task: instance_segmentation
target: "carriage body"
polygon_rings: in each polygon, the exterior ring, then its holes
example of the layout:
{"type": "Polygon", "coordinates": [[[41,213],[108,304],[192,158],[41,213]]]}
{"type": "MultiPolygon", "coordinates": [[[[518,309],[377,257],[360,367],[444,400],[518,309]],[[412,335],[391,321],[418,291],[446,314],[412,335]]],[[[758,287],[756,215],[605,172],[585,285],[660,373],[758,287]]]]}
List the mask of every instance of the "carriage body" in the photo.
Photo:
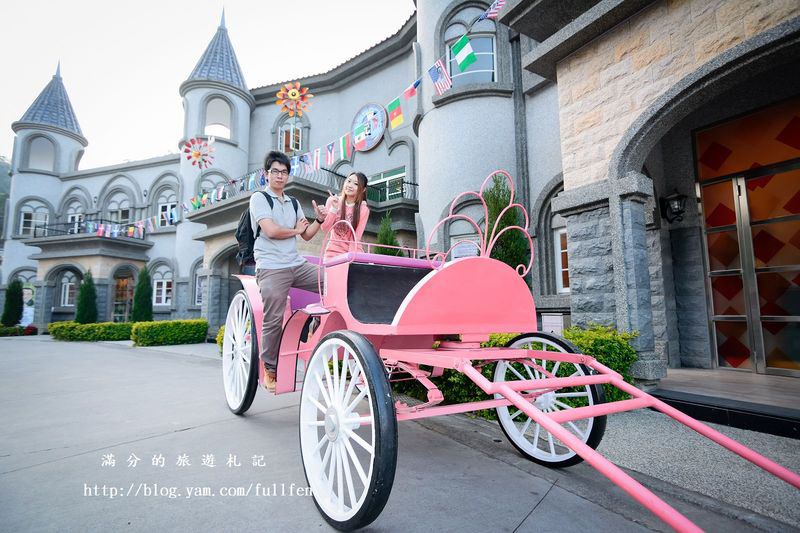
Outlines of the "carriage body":
{"type": "MultiPolygon", "coordinates": [[[[353,243],[349,252],[329,259],[306,257],[320,267],[319,294],[291,288],[286,304],[278,358],[276,394],[296,391],[301,383],[300,436],[303,465],[315,503],[326,520],[337,529],[350,530],[367,525],[378,517],[391,491],[396,463],[397,421],[495,408],[504,434],[524,457],[551,467],[565,467],[585,460],[676,530],[700,531],[695,525],[594,450],[603,436],[607,414],[642,408],[655,408],[800,488],[800,477],[628,384],[619,375],[560,338],[537,331],[535,302],[523,277],[530,269],[533,259],[515,269],[491,257],[491,250],[505,231],[521,230],[531,246],[526,210],[513,202],[513,181],[507,173],[498,171],[510,184],[512,198],[497,220],[509,209],[519,209],[524,215],[524,225],[481,230],[475,222],[453,212],[456,204],[465,195],[473,194],[481,201],[489,176],[478,193],[464,193],[452,201],[451,213],[431,230],[455,219],[465,219],[478,230],[477,256],[449,259],[450,251],[431,252],[429,241],[424,250],[403,249],[404,258],[370,253],[371,243],[353,243]],[[485,400],[448,405],[433,379],[447,369],[461,372],[489,397],[485,400]],[[394,400],[389,381],[415,380],[427,390],[427,401],[411,405],[394,400]],[[492,333],[520,333],[503,348],[480,346],[492,333]],[[613,386],[631,395],[631,399],[605,404],[603,384],[613,386]],[[489,365],[491,377],[482,372],[489,365]]],[[[223,350],[223,376],[229,409],[242,415],[250,406],[265,372],[258,359],[263,313],[259,289],[254,276],[238,276],[243,287],[229,307],[223,350]]]]}

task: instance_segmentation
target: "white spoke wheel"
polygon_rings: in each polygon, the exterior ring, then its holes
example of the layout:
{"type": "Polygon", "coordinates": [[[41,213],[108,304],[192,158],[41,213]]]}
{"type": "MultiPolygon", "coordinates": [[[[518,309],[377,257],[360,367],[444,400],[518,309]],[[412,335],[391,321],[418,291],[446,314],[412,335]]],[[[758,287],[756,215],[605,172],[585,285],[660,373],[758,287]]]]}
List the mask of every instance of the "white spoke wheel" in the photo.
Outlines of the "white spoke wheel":
{"type": "MultiPolygon", "coordinates": [[[[514,405],[496,408],[500,425],[507,438],[523,456],[535,462],[552,467],[565,467],[581,462],[582,458],[514,405]]],[[[531,357],[523,362],[498,361],[495,369],[494,382],[502,382],[588,375],[590,371],[587,366],[531,357]]],[[[599,404],[605,401],[602,385],[587,385],[578,387],[567,387],[539,394],[532,402],[535,407],[546,413],[599,404]]],[[[578,348],[560,337],[546,333],[521,334],[506,345],[511,348],[532,349],[556,352],[579,353],[578,348]]],[[[596,448],[603,436],[606,425],[606,416],[602,416],[566,422],[562,426],[592,448],[596,448]]],[[[503,399],[502,395],[497,394],[494,398],[503,399]]],[[[534,391],[522,391],[523,395],[534,391]]]]}
{"type": "Polygon", "coordinates": [[[259,360],[256,331],[252,311],[245,292],[240,290],[235,295],[229,307],[226,319],[222,350],[222,374],[226,400],[230,409],[234,414],[241,415],[249,409],[255,396],[258,384],[258,366],[259,360]]]}
{"type": "Polygon", "coordinates": [[[336,529],[348,531],[366,526],[376,519],[386,504],[393,484],[397,458],[397,424],[392,395],[382,362],[371,344],[363,335],[350,331],[336,331],[325,336],[316,347],[306,369],[300,401],[299,435],[304,472],[316,505],[326,521],[336,529]]]}

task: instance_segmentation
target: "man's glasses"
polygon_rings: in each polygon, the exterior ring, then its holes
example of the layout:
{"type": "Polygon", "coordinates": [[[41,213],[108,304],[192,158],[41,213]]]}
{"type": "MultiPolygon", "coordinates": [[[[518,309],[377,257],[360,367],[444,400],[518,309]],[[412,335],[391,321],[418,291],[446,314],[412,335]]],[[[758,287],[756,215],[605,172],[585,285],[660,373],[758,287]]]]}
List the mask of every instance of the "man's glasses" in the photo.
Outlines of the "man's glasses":
{"type": "Polygon", "coordinates": [[[288,177],[290,171],[286,170],[271,169],[268,171],[268,175],[272,177],[278,177],[282,176],[284,177],[288,177]]]}

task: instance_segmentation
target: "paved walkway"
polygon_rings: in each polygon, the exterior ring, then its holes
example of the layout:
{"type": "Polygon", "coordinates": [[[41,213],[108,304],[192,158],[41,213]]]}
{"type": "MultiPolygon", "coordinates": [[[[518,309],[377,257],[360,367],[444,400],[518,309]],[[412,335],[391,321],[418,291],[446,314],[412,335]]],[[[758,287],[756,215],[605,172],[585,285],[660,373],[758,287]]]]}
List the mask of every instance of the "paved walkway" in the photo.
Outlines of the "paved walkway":
{"type": "MultiPolygon", "coordinates": [[[[254,527],[275,531],[330,530],[308,497],[295,495],[294,487],[306,487],[298,450],[296,393],[272,398],[260,391],[247,417],[232,416],[224,403],[216,345],[134,348],[124,343],[60,343],[45,337],[0,339],[0,496],[3,531],[160,530],[236,531],[254,527]],[[262,495],[222,496],[223,491],[262,484],[262,495]],[[100,466],[105,454],[115,454],[116,466],[100,466]],[[203,454],[214,454],[215,467],[201,465],[203,454]],[[236,455],[241,467],[227,467],[229,455],[236,455]],[[134,468],[126,464],[133,454],[140,460],[134,468]],[[164,467],[151,463],[163,454],[164,467]],[[177,466],[181,455],[191,464],[177,466]],[[205,486],[215,494],[203,496],[205,486]]],[[[503,438],[496,424],[459,415],[401,424],[397,477],[387,506],[370,531],[600,531],[619,532],[667,529],[665,525],[585,464],[562,470],[549,470],[522,459],[503,438]]],[[[799,524],[800,491],[764,477],[727,452],[717,454],[688,434],[675,433],[666,418],[653,412],[612,416],[601,450],[620,465],[638,470],[635,476],[708,531],[788,531],[799,524]]],[[[796,470],[800,470],[800,446],[797,441],[725,428],[726,432],[796,470]]]]}

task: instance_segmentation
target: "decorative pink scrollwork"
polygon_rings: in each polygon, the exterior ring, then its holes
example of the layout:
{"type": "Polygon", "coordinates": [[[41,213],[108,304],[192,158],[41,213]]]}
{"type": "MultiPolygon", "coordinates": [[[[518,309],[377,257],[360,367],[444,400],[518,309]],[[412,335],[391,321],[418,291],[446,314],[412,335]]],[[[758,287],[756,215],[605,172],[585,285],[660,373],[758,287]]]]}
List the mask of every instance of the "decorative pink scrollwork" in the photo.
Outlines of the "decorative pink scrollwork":
{"type": "Polygon", "coordinates": [[[443,262],[456,246],[463,243],[470,243],[476,247],[481,257],[490,257],[493,250],[501,235],[512,230],[520,231],[525,237],[528,243],[530,251],[530,258],[527,265],[521,264],[516,267],[517,274],[524,276],[531,270],[533,259],[533,248],[532,241],[528,232],[529,224],[529,219],[527,211],[521,204],[515,202],[515,188],[513,180],[509,173],[503,170],[497,170],[488,175],[483,182],[479,191],[466,191],[456,196],[451,203],[449,214],[434,226],[426,242],[426,257],[431,258],[431,240],[442,225],[458,220],[463,220],[472,225],[478,234],[478,242],[466,239],[455,242],[446,252],[436,252],[433,259],[443,262]],[[504,208],[498,215],[491,230],[487,227],[483,228],[471,218],[465,215],[455,213],[456,208],[463,197],[474,196],[483,207],[485,224],[488,224],[488,207],[483,196],[488,184],[496,175],[506,178],[510,191],[509,205],[504,208]],[[508,226],[497,232],[500,221],[508,211],[516,208],[522,212],[524,220],[524,226],[508,226]]]}

